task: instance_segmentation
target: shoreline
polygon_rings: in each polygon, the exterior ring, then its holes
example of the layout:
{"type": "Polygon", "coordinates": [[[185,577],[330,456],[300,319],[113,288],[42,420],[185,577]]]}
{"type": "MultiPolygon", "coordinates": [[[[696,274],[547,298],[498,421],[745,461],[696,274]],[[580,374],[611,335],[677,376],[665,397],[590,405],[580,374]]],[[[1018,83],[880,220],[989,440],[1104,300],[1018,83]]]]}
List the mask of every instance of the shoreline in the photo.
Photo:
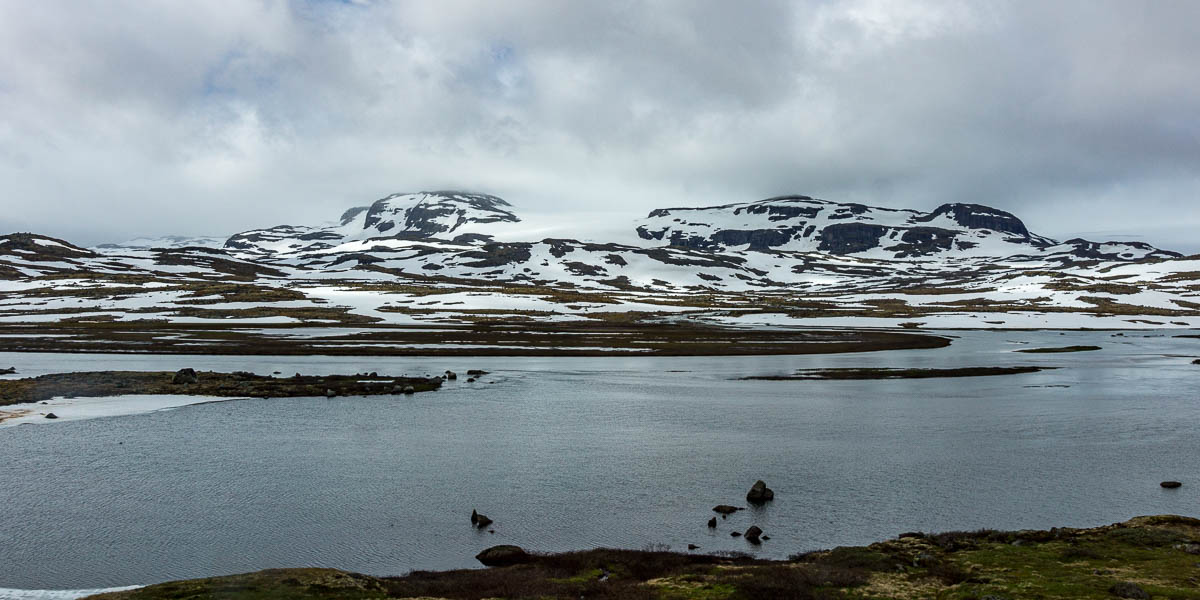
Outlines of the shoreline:
{"type": "Polygon", "coordinates": [[[951,344],[950,338],[924,331],[826,328],[816,329],[750,329],[673,324],[559,325],[529,324],[464,327],[269,327],[125,324],[43,324],[35,326],[0,325],[0,352],[107,353],[130,354],[328,356],[587,356],[712,356],[826,354],[890,350],[943,348],[951,344]]]}
{"type": "Polygon", "coordinates": [[[739,553],[701,554],[694,551],[600,549],[550,554],[510,552],[507,564],[480,569],[412,573],[394,577],[378,577],[325,568],[270,569],[253,573],[170,582],[88,596],[88,600],[156,600],[201,597],[217,588],[228,599],[301,598],[371,599],[384,597],[471,600],[493,597],[723,599],[836,597],[914,599],[918,598],[1043,597],[1099,598],[1196,597],[1194,572],[1200,549],[1200,519],[1175,515],[1144,516],[1101,527],[1040,530],[904,533],[892,539],[858,547],[842,547],[793,555],[785,560],[763,560],[739,553]]]}
{"type": "Polygon", "coordinates": [[[204,404],[252,399],[248,396],[223,398],[214,396],[181,395],[138,395],[129,394],[105,397],[73,398],[56,397],[45,401],[7,405],[0,405],[0,429],[25,425],[44,425],[53,423],[138,415],[204,404]],[[44,416],[51,412],[58,418],[48,419],[44,416]]]}

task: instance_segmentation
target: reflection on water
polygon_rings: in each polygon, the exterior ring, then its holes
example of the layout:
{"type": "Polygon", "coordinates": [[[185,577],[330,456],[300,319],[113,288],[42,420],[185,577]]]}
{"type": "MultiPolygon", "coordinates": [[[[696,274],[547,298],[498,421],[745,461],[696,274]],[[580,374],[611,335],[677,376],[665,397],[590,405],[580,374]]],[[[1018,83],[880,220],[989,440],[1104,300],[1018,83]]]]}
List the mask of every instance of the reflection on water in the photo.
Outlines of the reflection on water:
{"type": "Polygon", "coordinates": [[[484,547],[507,542],[546,552],[596,546],[699,545],[703,551],[756,549],[728,534],[757,523],[773,538],[756,551],[770,558],[822,547],[865,543],[911,530],[1090,526],[1153,513],[1196,514],[1197,485],[1166,492],[1157,485],[1163,479],[1200,482],[1200,446],[1193,442],[1200,411],[1195,384],[1200,340],[1101,333],[973,332],[944,349],[828,356],[661,358],[427,358],[0,355],[24,376],[66,370],[201,368],[260,372],[420,374],[479,368],[494,372],[476,383],[450,382],[443,391],[408,397],[249,400],[201,405],[162,412],[1,429],[0,588],[50,589],[108,587],[287,566],[328,566],[376,574],[475,566],[472,556],[484,547]],[[1017,376],[899,381],[733,381],[733,377],[827,367],[944,367],[1048,364],[1062,369],[1017,376]],[[733,515],[713,532],[705,526],[715,503],[744,504],[745,491],[761,477],[777,492],[773,504],[733,515]],[[1102,352],[1044,355],[1013,354],[1016,348],[1085,344],[1103,345],[1102,352]],[[495,518],[494,534],[470,528],[472,508],[495,518]]]}

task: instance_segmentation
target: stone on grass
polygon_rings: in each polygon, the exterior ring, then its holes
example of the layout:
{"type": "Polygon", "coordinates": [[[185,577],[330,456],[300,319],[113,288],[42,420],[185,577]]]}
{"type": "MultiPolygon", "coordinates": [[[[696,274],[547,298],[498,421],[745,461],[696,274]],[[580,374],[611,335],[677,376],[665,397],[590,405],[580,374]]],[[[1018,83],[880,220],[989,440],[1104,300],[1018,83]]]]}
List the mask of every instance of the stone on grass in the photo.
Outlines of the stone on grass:
{"type": "Polygon", "coordinates": [[[184,368],[176,372],[172,380],[172,384],[188,384],[197,383],[198,380],[197,375],[195,370],[191,368],[184,368]]]}
{"type": "Polygon", "coordinates": [[[526,551],[519,547],[514,545],[499,545],[488,548],[477,554],[475,558],[485,566],[506,566],[524,563],[529,561],[531,557],[526,551]]]}
{"type": "Polygon", "coordinates": [[[1117,597],[1135,600],[1147,600],[1151,598],[1150,594],[1138,585],[1131,582],[1119,582],[1109,588],[1109,593],[1117,597]]]}

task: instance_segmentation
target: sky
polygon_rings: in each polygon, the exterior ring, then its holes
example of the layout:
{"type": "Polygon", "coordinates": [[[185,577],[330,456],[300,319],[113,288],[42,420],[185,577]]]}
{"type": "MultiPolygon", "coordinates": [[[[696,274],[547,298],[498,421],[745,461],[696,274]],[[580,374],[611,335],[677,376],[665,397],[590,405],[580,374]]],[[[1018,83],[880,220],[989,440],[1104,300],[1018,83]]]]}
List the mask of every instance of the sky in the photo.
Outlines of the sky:
{"type": "Polygon", "coordinates": [[[1200,42],[1200,2],[1163,0],[908,2],[890,0],[804,1],[646,0],[564,1],[405,1],[113,0],[102,2],[0,0],[0,231],[35,231],[85,244],[164,234],[223,234],[284,223],[320,223],[391,193],[455,188],[495,194],[513,203],[518,213],[579,227],[608,218],[624,226],[656,207],[713,205],[794,193],[879,206],[928,210],[947,202],[981,203],[1013,212],[1043,236],[1146,240],[1161,247],[1200,253],[1200,42]]]}

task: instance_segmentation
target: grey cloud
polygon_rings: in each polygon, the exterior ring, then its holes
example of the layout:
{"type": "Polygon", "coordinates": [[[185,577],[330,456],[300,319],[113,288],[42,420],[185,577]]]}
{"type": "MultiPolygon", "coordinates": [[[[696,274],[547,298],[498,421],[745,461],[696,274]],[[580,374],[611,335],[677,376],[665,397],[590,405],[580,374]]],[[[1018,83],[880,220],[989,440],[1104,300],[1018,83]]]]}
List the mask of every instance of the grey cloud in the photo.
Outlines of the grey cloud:
{"type": "Polygon", "coordinates": [[[1200,155],[1200,42],[1192,31],[1200,6],[1190,2],[746,2],[444,2],[346,3],[316,1],[45,3],[0,3],[0,192],[10,224],[91,243],[143,234],[228,232],[289,221],[330,219],[343,209],[394,191],[455,187],[498,193],[530,212],[570,215],[601,210],[633,218],[657,206],[730,202],[793,192],[886,206],[928,208],[950,201],[981,202],[1016,212],[1036,231],[1059,237],[1083,231],[1142,235],[1163,246],[1200,251],[1186,227],[1199,227],[1200,155]]]}

